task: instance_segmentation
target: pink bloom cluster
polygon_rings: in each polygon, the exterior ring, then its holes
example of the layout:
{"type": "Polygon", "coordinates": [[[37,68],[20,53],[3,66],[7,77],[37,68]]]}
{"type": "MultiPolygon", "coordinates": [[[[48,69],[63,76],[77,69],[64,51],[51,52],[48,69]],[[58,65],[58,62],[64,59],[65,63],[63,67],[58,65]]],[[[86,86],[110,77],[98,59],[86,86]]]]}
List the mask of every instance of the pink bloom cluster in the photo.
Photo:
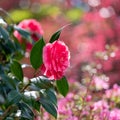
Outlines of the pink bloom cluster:
{"type": "MultiPolygon", "coordinates": [[[[18,27],[29,32],[30,32],[32,39],[35,41],[39,40],[40,38],[43,34],[43,30],[40,23],[34,19],[27,19],[22,21],[16,26],[18,27]]],[[[32,44],[29,42],[24,40],[24,38],[22,38],[22,37],[18,31],[15,31],[14,34],[14,36],[18,39],[20,43],[26,43],[26,48],[30,50],[32,48],[32,44]]]]}
{"type": "Polygon", "coordinates": [[[60,98],[58,102],[58,113],[61,114],[65,115],[69,115],[73,112],[72,111],[70,108],[73,106],[69,106],[68,103],[72,101],[73,99],[74,94],[72,93],[68,93],[68,95],[64,98],[60,98]]]}
{"type": "MultiPolygon", "coordinates": [[[[73,30],[73,34],[71,38],[71,55],[73,59],[71,61],[71,67],[74,67],[75,75],[78,71],[79,72],[81,66],[85,64],[83,63],[88,63],[93,62],[101,65],[101,72],[103,72],[103,70],[106,75],[110,77],[110,86],[112,83],[116,83],[114,82],[119,81],[120,65],[119,63],[120,59],[120,37],[119,33],[120,29],[120,19],[118,18],[114,15],[110,16],[109,19],[104,19],[106,18],[102,17],[99,11],[94,10],[85,14],[82,19],[83,22],[76,26],[73,30]],[[98,55],[101,57],[96,57],[96,53],[102,53],[98,55]],[[112,46],[116,47],[115,48],[112,52],[112,46]],[[110,46],[109,50],[105,47],[107,46],[110,46]],[[72,41],[73,39],[74,41],[74,42],[72,41]]],[[[80,75],[81,78],[84,73],[80,75]]],[[[102,1],[103,3],[105,2],[103,1],[102,1]]]]}
{"type": "MultiPolygon", "coordinates": [[[[80,107],[81,105],[80,103],[79,106],[77,104],[77,101],[75,101],[76,97],[75,99],[75,94],[71,93],[69,93],[67,97],[66,95],[66,98],[63,98],[59,99],[58,104],[58,108],[59,118],[61,118],[65,120],[77,120],[81,119],[80,120],[85,118],[86,119],[92,118],[92,120],[120,120],[120,110],[117,108],[110,109],[111,106],[110,105],[106,100],[102,100],[102,99],[95,102],[96,101],[90,100],[92,101],[87,101],[86,105],[82,108],[81,109],[83,110],[80,110],[74,111],[76,107],[76,106],[80,107]]],[[[79,97],[78,99],[80,99],[79,97]]]]}
{"type": "Polygon", "coordinates": [[[107,98],[112,100],[116,102],[119,102],[120,100],[119,101],[120,97],[120,86],[119,86],[116,84],[114,84],[112,89],[109,89],[105,91],[105,94],[107,98]]]}
{"type": "Polygon", "coordinates": [[[73,109],[72,109],[74,106],[74,94],[72,93],[68,93],[68,95],[64,98],[60,98],[58,102],[58,113],[60,117],[59,116],[60,119],[71,120],[79,120],[78,117],[77,118],[74,114],[73,116],[73,109]],[[64,117],[62,118],[61,116],[65,116],[65,119],[64,117]]]}
{"type": "Polygon", "coordinates": [[[102,101],[95,102],[93,105],[93,111],[97,111],[98,110],[102,111],[104,109],[108,109],[109,107],[106,101],[100,100],[102,101]]]}
{"type": "Polygon", "coordinates": [[[59,41],[54,41],[56,42],[46,44],[46,45],[43,49],[43,64],[41,68],[43,74],[50,78],[50,79],[54,79],[57,80],[62,78],[65,73],[66,69],[69,67],[70,63],[70,53],[67,46],[66,46],[64,42],[57,40],[59,41]]]}
{"type": "Polygon", "coordinates": [[[110,107],[106,101],[102,100],[99,101],[94,103],[93,106],[93,112],[92,110],[93,114],[93,120],[120,120],[120,110],[116,108],[115,108],[111,110],[109,110],[110,107]]]}
{"type": "Polygon", "coordinates": [[[120,120],[120,109],[112,109],[114,110],[110,111],[109,119],[107,120],[120,120]]]}
{"type": "Polygon", "coordinates": [[[107,78],[103,78],[106,76],[102,77],[98,76],[94,76],[91,84],[95,87],[96,90],[108,89],[109,88],[109,84],[108,80],[104,80],[107,78]]]}

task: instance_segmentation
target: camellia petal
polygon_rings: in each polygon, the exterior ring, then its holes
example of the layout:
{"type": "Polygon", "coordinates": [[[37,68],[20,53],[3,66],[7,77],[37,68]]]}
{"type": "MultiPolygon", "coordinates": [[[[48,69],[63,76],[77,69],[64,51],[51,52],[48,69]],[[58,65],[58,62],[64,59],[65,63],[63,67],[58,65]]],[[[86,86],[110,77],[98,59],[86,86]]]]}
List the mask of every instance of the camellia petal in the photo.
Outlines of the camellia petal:
{"type": "MultiPolygon", "coordinates": [[[[34,41],[38,41],[43,34],[43,30],[40,23],[34,19],[26,19],[22,21],[16,26],[24,30],[26,30],[31,33],[31,36],[34,41]]],[[[20,35],[18,31],[16,31],[15,30],[14,35],[18,40],[21,44],[22,42],[23,44],[24,40],[21,35],[20,35]]],[[[28,42],[26,44],[26,48],[29,50],[31,50],[32,46],[32,44],[28,42]]]]}
{"type": "Polygon", "coordinates": [[[65,44],[64,42],[57,40],[59,41],[54,41],[56,42],[46,44],[46,45],[43,49],[43,66],[41,68],[42,73],[51,79],[53,79],[57,80],[62,78],[67,68],[69,67],[70,63],[70,53],[68,48],[65,44]]]}

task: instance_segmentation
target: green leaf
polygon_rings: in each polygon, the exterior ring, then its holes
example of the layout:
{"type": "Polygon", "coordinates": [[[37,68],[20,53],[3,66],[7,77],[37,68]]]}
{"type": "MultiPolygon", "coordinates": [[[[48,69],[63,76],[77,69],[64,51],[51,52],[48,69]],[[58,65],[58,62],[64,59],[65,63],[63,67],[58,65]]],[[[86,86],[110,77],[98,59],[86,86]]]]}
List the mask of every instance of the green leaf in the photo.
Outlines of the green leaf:
{"type": "Polygon", "coordinates": [[[18,31],[25,39],[29,39],[30,37],[30,33],[27,31],[16,26],[14,26],[14,29],[18,31]]]}
{"type": "Polygon", "coordinates": [[[57,106],[57,99],[55,93],[56,92],[52,89],[50,89],[46,90],[46,92],[47,96],[46,94],[47,98],[48,99],[56,106],[57,106]]]}
{"type": "Polygon", "coordinates": [[[40,109],[40,105],[41,105],[39,101],[38,101],[32,97],[28,97],[24,95],[23,94],[22,99],[23,101],[33,108],[39,111],[40,109]]]}
{"type": "Polygon", "coordinates": [[[18,104],[19,108],[20,109],[22,113],[21,114],[21,118],[25,118],[22,120],[33,120],[34,116],[34,114],[32,110],[28,104],[24,102],[22,102],[18,104]]]}
{"type": "Polygon", "coordinates": [[[0,25],[0,33],[2,36],[4,40],[8,40],[9,36],[8,32],[2,27],[0,25]]]}
{"type": "Polygon", "coordinates": [[[53,37],[51,37],[49,42],[52,43],[56,40],[58,40],[60,36],[62,30],[69,25],[71,25],[69,24],[67,25],[66,25],[61,28],[56,32],[51,36],[53,37]]]}
{"type": "MultiPolygon", "coordinates": [[[[5,98],[3,94],[2,95],[0,91],[0,106],[5,103],[5,98]]],[[[1,88],[0,90],[2,90],[1,88]]],[[[0,85],[0,87],[1,87],[1,86],[0,85]]]]}
{"type": "Polygon", "coordinates": [[[51,103],[52,102],[48,100],[50,99],[40,98],[40,102],[45,110],[56,118],[57,118],[57,113],[56,106],[55,105],[51,103]]]}
{"type": "Polygon", "coordinates": [[[16,118],[11,117],[7,117],[6,120],[14,120],[16,118]]]}
{"type": "Polygon", "coordinates": [[[52,35],[52,37],[51,37],[49,42],[52,43],[56,40],[58,40],[61,33],[61,30],[63,29],[61,29],[59,30],[52,35]]]}
{"type": "Polygon", "coordinates": [[[18,78],[21,82],[23,79],[23,72],[21,66],[18,62],[14,60],[11,65],[11,69],[12,73],[16,76],[17,80],[18,78]]]}
{"type": "Polygon", "coordinates": [[[57,109],[56,111],[57,105],[57,99],[55,93],[56,92],[52,89],[48,89],[46,90],[42,90],[40,93],[40,102],[43,107],[45,110],[56,118],[57,118],[57,109]]]}
{"type": "Polygon", "coordinates": [[[17,83],[16,79],[13,80],[13,79],[8,76],[4,74],[2,74],[0,75],[5,84],[4,86],[4,88],[6,84],[7,88],[14,89],[16,89],[17,85],[16,87],[17,83]]]}
{"type": "Polygon", "coordinates": [[[31,51],[30,56],[30,61],[33,67],[33,68],[38,69],[43,62],[42,57],[43,48],[45,44],[44,40],[43,39],[42,37],[40,40],[36,42],[31,51]]]}
{"type": "MultiPolygon", "coordinates": [[[[34,44],[34,41],[32,40],[30,32],[29,32],[26,30],[20,28],[16,26],[14,26],[14,29],[18,31],[24,39],[31,43],[32,44],[34,44]]],[[[25,42],[26,42],[26,41],[25,40],[25,42]]]]}
{"type": "Polygon", "coordinates": [[[47,78],[43,76],[38,76],[40,77],[32,78],[31,81],[31,86],[30,87],[34,90],[46,89],[53,88],[53,85],[51,81],[47,78]]]}
{"type": "Polygon", "coordinates": [[[64,77],[61,79],[56,81],[56,84],[59,92],[64,96],[66,96],[69,90],[69,86],[66,78],[64,77]]]}
{"type": "Polygon", "coordinates": [[[18,91],[14,90],[13,89],[10,93],[9,91],[8,98],[9,104],[13,104],[14,102],[14,104],[19,102],[21,99],[22,98],[20,93],[18,91]]]}

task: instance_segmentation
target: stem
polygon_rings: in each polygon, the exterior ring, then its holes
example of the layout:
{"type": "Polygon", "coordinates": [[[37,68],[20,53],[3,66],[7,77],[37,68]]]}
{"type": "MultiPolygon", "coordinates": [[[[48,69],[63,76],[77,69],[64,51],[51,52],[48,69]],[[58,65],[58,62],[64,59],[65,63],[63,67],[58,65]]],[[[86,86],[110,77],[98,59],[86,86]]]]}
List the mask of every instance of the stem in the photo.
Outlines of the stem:
{"type": "MultiPolygon", "coordinates": [[[[89,92],[89,89],[92,82],[92,75],[91,78],[90,82],[89,82],[87,87],[86,94],[82,97],[83,101],[82,108],[83,108],[84,108],[86,100],[85,100],[89,92]]],[[[80,120],[82,116],[81,115],[81,114],[83,110],[83,109],[81,109],[80,112],[79,118],[80,120]]]]}
{"type": "Polygon", "coordinates": [[[41,71],[38,69],[34,71],[34,73],[33,78],[34,76],[35,78],[38,73],[39,72],[41,71]]]}
{"type": "Polygon", "coordinates": [[[31,84],[29,83],[21,89],[20,92],[22,92],[31,84]]]}
{"type": "Polygon", "coordinates": [[[9,112],[12,108],[12,106],[9,106],[5,111],[2,116],[2,119],[5,119],[9,112]]]}
{"type": "Polygon", "coordinates": [[[11,17],[7,11],[1,8],[0,7],[0,11],[1,11],[6,15],[8,16],[12,23],[14,23],[13,19],[11,17]]]}

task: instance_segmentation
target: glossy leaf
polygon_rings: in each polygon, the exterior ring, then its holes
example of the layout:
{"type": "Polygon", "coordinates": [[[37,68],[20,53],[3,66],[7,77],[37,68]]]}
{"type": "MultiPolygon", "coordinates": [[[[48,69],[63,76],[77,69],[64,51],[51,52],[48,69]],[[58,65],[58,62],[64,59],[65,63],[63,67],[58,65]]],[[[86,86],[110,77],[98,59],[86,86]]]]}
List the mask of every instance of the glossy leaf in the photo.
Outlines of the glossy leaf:
{"type": "Polygon", "coordinates": [[[46,89],[52,88],[53,86],[52,82],[47,78],[42,76],[41,76],[31,79],[31,88],[35,90],[46,89]]]}
{"type": "Polygon", "coordinates": [[[15,76],[15,77],[21,81],[23,80],[23,72],[21,66],[18,62],[14,60],[11,65],[11,71],[15,76]]]}
{"type": "Polygon", "coordinates": [[[16,26],[14,26],[14,29],[18,31],[25,39],[29,39],[30,37],[30,33],[27,31],[16,26]]]}
{"type": "MultiPolygon", "coordinates": [[[[0,106],[5,103],[5,98],[3,94],[2,95],[0,91],[0,106]]],[[[1,86],[0,85],[0,87],[1,87],[1,86]]],[[[0,90],[1,90],[1,89],[0,88],[0,90]]]]}
{"type": "Polygon", "coordinates": [[[56,118],[57,118],[57,99],[55,93],[56,92],[52,89],[47,89],[49,90],[45,90],[41,92],[40,98],[40,102],[45,110],[56,118]]]}
{"type": "Polygon", "coordinates": [[[61,28],[52,35],[52,37],[51,37],[49,42],[52,43],[57,40],[59,39],[60,35],[62,30],[69,25],[71,25],[69,24],[67,25],[66,25],[61,28]]]}
{"type": "Polygon", "coordinates": [[[13,90],[8,94],[8,98],[9,104],[13,104],[14,102],[14,104],[19,102],[21,99],[22,98],[20,93],[18,91],[14,90],[13,90]]]}
{"type": "Polygon", "coordinates": [[[52,35],[52,37],[51,37],[49,42],[52,43],[56,40],[58,40],[60,36],[61,32],[62,29],[59,30],[52,35]]]}
{"type": "Polygon", "coordinates": [[[57,113],[56,106],[49,101],[49,99],[40,98],[40,102],[45,110],[56,118],[57,118],[57,113]]]}
{"type": "Polygon", "coordinates": [[[4,88],[6,84],[7,88],[14,89],[15,89],[17,84],[17,80],[15,78],[14,80],[6,75],[4,74],[2,74],[0,75],[5,84],[4,86],[4,88]]]}
{"type": "Polygon", "coordinates": [[[42,54],[43,48],[45,44],[44,40],[43,39],[42,37],[38,42],[36,42],[31,51],[30,57],[30,61],[33,67],[33,68],[38,69],[43,62],[42,59],[42,54]]]}
{"type": "Polygon", "coordinates": [[[33,120],[34,116],[34,114],[31,109],[29,105],[24,102],[20,102],[22,103],[19,103],[19,109],[20,109],[22,113],[21,114],[21,118],[24,120],[33,120]]]}
{"type": "Polygon", "coordinates": [[[57,105],[57,99],[55,93],[56,92],[52,89],[48,89],[50,90],[46,90],[46,95],[47,93],[46,97],[48,97],[45,99],[49,99],[56,107],[57,105]]]}
{"type": "Polygon", "coordinates": [[[69,90],[69,86],[66,78],[64,77],[61,79],[56,81],[57,88],[60,93],[64,96],[66,96],[69,90]]]}
{"type": "Polygon", "coordinates": [[[0,26],[0,36],[1,34],[4,40],[8,40],[9,36],[9,34],[4,28],[0,26]]]}
{"type": "Polygon", "coordinates": [[[40,109],[40,105],[41,105],[39,101],[35,101],[37,100],[32,97],[28,97],[24,95],[23,94],[22,99],[23,101],[33,108],[39,111],[40,109]]]}

